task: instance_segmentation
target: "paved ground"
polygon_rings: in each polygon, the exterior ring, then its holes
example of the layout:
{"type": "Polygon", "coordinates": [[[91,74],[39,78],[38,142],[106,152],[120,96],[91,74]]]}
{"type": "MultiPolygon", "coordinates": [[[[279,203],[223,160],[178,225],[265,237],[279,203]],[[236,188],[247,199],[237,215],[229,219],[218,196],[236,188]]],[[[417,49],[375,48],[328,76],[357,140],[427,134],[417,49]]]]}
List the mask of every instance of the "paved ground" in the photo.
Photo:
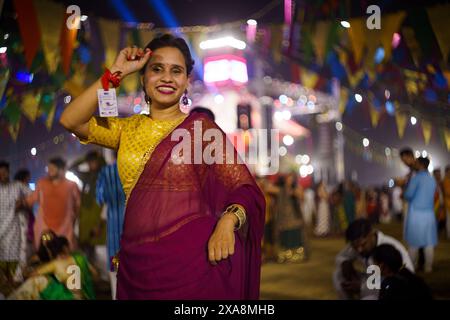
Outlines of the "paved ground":
{"type": "MultiPolygon", "coordinates": [[[[318,239],[309,236],[309,244],[311,248],[311,255],[308,261],[297,264],[288,264],[268,263],[264,264],[262,269],[261,296],[262,299],[337,299],[331,279],[334,268],[334,260],[335,256],[345,244],[344,239],[340,237],[318,239]]],[[[436,248],[435,257],[434,270],[432,274],[427,274],[419,273],[425,280],[431,288],[436,299],[450,299],[450,241],[442,239],[436,248]]],[[[379,229],[385,233],[401,239],[402,228],[400,223],[393,223],[389,225],[380,225],[379,229]]]]}

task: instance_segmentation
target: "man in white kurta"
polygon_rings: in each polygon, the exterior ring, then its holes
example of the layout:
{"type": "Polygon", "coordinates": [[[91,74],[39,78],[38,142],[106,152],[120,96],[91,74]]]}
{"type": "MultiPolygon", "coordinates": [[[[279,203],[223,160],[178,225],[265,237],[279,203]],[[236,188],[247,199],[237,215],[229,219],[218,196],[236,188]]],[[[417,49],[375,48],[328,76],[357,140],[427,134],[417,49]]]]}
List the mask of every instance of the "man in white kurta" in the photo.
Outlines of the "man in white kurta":
{"type": "Polygon", "coordinates": [[[0,162],[0,268],[1,272],[5,274],[9,281],[11,281],[16,270],[20,256],[21,235],[20,228],[20,221],[18,208],[23,205],[25,205],[25,197],[29,191],[21,182],[9,182],[9,164],[5,162],[0,162]]]}
{"type": "Polygon", "coordinates": [[[374,249],[381,244],[389,244],[395,247],[401,254],[405,267],[414,273],[414,266],[408,252],[402,244],[397,240],[379,231],[373,229],[370,223],[367,219],[359,219],[350,224],[346,232],[347,246],[336,256],[336,269],[333,275],[333,280],[334,286],[340,299],[353,299],[376,300],[378,299],[379,290],[368,288],[367,281],[371,273],[367,272],[369,266],[374,265],[371,255],[374,249]],[[355,264],[359,262],[362,266],[364,271],[360,272],[356,271],[355,264]]]}

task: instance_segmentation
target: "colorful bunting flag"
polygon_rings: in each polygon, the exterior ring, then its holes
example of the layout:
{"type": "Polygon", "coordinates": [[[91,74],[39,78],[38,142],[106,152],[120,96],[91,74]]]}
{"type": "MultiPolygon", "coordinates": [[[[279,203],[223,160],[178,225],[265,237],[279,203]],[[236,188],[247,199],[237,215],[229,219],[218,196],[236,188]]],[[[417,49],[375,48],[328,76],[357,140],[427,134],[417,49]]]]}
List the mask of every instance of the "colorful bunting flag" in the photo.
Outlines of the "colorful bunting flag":
{"type": "Polygon", "coordinates": [[[444,64],[447,64],[450,50],[450,32],[448,32],[448,20],[450,16],[450,5],[441,5],[429,8],[427,8],[427,12],[429,17],[429,20],[440,48],[443,58],[444,64]]]}
{"type": "Polygon", "coordinates": [[[115,59],[119,52],[120,48],[119,49],[120,33],[120,25],[118,21],[108,20],[103,18],[99,18],[98,20],[100,32],[103,43],[105,50],[105,57],[104,66],[109,68],[115,61],[115,59]]]}
{"type": "Polygon", "coordinates": [[[34,3],[36,8],[37,18],[41,33],[43,50],[47,66],[49,73],[54,73],[57,69],[59,63],[61,59],[60,43],[61,27],[63,25],[65,14],[64,5],[47,0],[35,0],[34,3]]]}
{"type": "Polygon", "coordinates": [[[71,29],[67,28],[66,23],[67,18],[71,15],[66,13],[66,15],[63,21],[63,25],[61,31],[60,45],[61,49],[62,67],[63,72],[67,75],[69,73],[71,64],[73,51],[75,47],[77,34],[78,29],[75,28],[71,29]]]}
{"type": "Polygon", "coordinates": [[[32,0],[14,0],[13,4],[17,15],[17,19],[22,42],[24,46],[24,51],[26,64],[28,69],[30,69],[34,58],[39,49],[41,37],[40,30],[38,24],[36,12],[35,7],[32,0]]]}
{"type": "Polygon", "coordinates": [[[40,100],[41,94],[39,93],[30,92],[25,94],[24,94],[21,105],[21,109],[23,114],[33,123],[34,123],[38,115],[40,100]]]}
{"type": "Polygon", "coordinates": [[[432,132],[432,125],[430,121],[425,120],[421,120],[422,131],[423,133],[425,144],[428,145],[430,141],[432,132]]]}
{"type": "Polygon", "coordinates": [[[395,114],[395,119],[396,121],[398,134],[399,138],[403,138],[407,122],[407,117],[404,113],[397,111],[395,114]]]}
{"type": "Polygon", "coordinates": [[[8,127],[8,131],[10,134],[13,141],[16,143],[20,128],[20,118],[19,121],[15,124],[9,124],[8,127]]]}

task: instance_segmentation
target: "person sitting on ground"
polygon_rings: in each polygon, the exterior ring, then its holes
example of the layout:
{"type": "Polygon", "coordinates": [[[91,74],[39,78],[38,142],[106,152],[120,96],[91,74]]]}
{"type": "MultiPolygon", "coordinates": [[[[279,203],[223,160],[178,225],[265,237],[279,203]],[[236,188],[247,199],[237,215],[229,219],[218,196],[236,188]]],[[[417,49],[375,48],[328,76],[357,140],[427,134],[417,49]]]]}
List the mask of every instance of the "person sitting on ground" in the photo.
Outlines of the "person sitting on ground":
{"type": "Polygon", "coordinates": [[[381,273],[382,280],[379,295],[379,300],[432,300],[432,295],[430,289],[424,281],[405,267],[400,252],[394,247],[388,244],[384,244],[375,248],[372,256],[375,264],[379,266],[381,273]]]}
{"type": "Polygon", "coordinates": [[[70,253],[68,240],[64,237],[58,236],[52,231],[46,231],[42,233],[38,254],[40,260],[43,264],[38,267],[31,273],[29,278],[7,298],[10,300],[70,300],[95,299],[95,296],[92,279],[92,275],[96,276],[95,269],[91,266],[83,255],[77,252],[70,253]],[[80,278],[76,279],[79,274],[80,278]]]}
{"type": "Polygon", "coordinates": [[[414,272],[414,267],[410,257],[404,246],[398,240],[384,234],[380,231],[373,229],[369,219],[357,219],[347,227],[346,234],[347,246],[336,256],[336,269],[333,275],[333,283],[340,299],[355,299],[374,300],[378,299],[378,290],[367,288],[367,279],[369,275],[366,270],[373,263],[372,255],[375,248],[382,244],[391,244],[401,253],[402,261],[411,272],[414,272]],[[358,271],[357,262],[358,262],[362,270],[358,271]]]}

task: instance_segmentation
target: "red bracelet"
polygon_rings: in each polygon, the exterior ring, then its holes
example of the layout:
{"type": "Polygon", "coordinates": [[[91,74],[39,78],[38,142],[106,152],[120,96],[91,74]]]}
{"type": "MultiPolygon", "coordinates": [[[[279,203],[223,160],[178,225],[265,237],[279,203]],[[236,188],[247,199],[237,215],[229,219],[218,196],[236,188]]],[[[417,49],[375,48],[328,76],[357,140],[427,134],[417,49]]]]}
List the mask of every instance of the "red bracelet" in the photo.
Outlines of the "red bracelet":
{"type": "Polygon", "coordinates": [[[111,72],[109,69],[105,68],[105,71],[101,79],[102,85],[104,90],[107,91],[108,91],[109,87],[109,83],[111,83],[115,89],[116,88],[120,85],[121,78],[119,77],[121,76],[121,72],[119,71],[112,73],[111,72]]]}

